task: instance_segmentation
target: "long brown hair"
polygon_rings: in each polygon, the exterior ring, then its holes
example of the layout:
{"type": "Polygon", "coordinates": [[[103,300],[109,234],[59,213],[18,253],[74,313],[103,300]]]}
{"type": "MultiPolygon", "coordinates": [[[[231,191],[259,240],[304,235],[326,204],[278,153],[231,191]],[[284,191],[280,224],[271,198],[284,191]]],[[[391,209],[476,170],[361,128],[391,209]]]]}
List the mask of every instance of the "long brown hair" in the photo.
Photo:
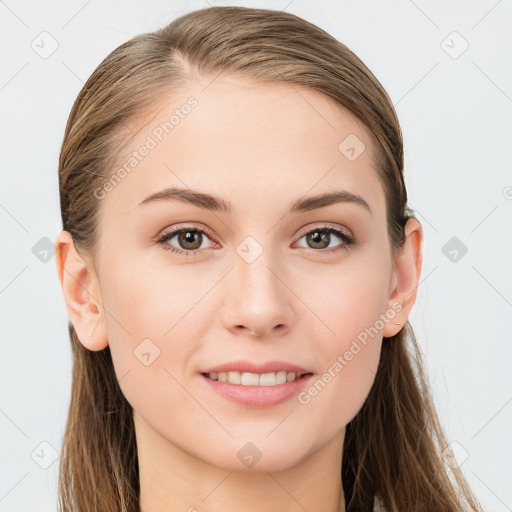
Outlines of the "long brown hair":
{"type": "MultiPolygon", "coordinates": [[[[216,76],[221,72],[235,73],[261,82],[282,82],[319,91],[346,108],[362,122],[373,141],[377,171],[386,195],[388,233],[394,259],[404,240],[404,225],[412,212],[407,209],[407,194],[404,180],[403,141],[398,119],[392,103],[382,86],[360,59],[342,43],[311,23],[286,12],[238,7],[213,7],[192,12],[177,19],[164,28],[134,37],[111,52],[97,68],[79,93],[68,119],[59,161],[60,198],[63,229],[69,231],[78,250],[89,255],[95,254],[98,230],[98,201],[94,192],[108,177],[118,156],[133,135],[128,128],[128,123],[147,111],[156,100],[174,88],[184,86],[196,76],[216,76]]],[[[375,382],[362,408],[346,428],[341,475],[348,511],[371,510],[376,496],[389,512],[448,512],[478,510],[479,506],[468,487],[460,470],[445,463],[442,454],[447,445],[431,400],[418,347],[410,323],[392,338],[384,338],[375,382]]],[[[68,322],[73,358],[72,391],[68,419],[61,452],[59,483],[59,509],[63,512],[135,512],[139,510],[139,479],[136,441],[131,407],[122,392],[115,374],[109,347],[99,351],[88,351],[79,341],[73,326],[68,322]]]]}

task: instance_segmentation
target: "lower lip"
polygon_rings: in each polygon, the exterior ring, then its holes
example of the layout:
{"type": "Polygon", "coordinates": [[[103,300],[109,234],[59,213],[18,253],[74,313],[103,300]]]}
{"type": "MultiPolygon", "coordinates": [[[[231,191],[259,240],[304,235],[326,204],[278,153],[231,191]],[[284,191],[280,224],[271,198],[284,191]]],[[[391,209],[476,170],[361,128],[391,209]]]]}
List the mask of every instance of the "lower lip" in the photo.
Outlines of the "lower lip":
{"type": "Polygon", "coordinates": [[[283,403],[299,393],[303,389],[314,375],[310,374],[302,377],[292,382],[270,386],[248,386],[216,381],[202,375],[201,376],[216,393],[234,402],[247,407],[258,408],[265,408],[274,406],[283,403]]]}

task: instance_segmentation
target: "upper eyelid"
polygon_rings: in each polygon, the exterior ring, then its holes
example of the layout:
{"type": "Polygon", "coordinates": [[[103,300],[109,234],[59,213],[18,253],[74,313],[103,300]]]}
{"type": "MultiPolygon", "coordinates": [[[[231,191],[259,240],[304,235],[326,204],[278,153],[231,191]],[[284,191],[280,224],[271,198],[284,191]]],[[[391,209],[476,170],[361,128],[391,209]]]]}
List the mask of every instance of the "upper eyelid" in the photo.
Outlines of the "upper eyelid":
{"type": "Polygon", "coordinates": [[[185,224],[181,227],[177,227],[169,228],[169,230],[164,229],[162,233],[156,237],[158,239],[162,237],[174,235],[182,231],[186,231],[186,230],[203,232],[211,236],[214,236],[212,231],[204,226],[194,226],[190,224],[185,224]]]}
{"type": "Polygon", "coordinates": [[[303,229],[299,232],[299,238],[315,230],[332,229],[339,231],[349,237],[353,238],[352,232],[347,228],[329,223],[325,223],[319,226],[307,227],[303,229]]]}

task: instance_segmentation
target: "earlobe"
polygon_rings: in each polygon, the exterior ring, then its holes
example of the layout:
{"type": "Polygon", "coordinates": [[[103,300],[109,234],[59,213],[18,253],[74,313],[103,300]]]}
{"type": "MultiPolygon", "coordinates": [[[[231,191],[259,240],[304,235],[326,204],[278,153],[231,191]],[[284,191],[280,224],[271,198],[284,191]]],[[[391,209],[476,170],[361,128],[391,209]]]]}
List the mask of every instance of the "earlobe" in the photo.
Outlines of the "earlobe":
{"type": "Polygon", "coordinates": [[[108,345],[108,341],[102,308],[99,283],[91,263],[86,261],[77,251],[70,233],[63,230],[57,237],[55,242],[56,250],[56,260],[57,270],[69,316],[80,341],[84,347],[92,351],[102,350],[108,345]]]}
{"type": "Polygon", "coordinates": [[[415,302],[421,272],[423,257],[423,233],[422,226],[416,218],[410,217],[407,222],[404,229],[405,233],[405,242],[397,254],[387,307],[388,310],[392,309],[399,310],[391,321],[385,325],[383,332],[383,337],[391,337],[397,334],[405,324],[415,302]]]}

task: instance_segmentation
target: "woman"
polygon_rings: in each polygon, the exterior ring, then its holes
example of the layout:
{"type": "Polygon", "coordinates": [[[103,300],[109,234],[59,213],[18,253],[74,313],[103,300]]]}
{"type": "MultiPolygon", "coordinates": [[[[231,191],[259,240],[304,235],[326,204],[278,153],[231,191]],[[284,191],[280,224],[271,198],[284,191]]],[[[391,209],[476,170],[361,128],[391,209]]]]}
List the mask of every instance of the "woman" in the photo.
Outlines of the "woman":
{"type": "Polygon", "coordinates": [[[97,68],[78,96],[68,120],[59,163],[60,194],[63,229],[56,241],[58,270],[70,318],[69,329],[73,352],[73,389],[60,466],[60,507],[62,511],[292,511],[449,511],[479,509],[460,471],[443,463],[446,442],[430,399],[414,335],[407,319],[414,304],[421,269],[423,236],[420,223],[407,207],[401,132],[393,105],[377,79],[349,49],[316,26],[285,12],[222,6],[193,12],[152,33],[139,35],[114,50],[97,68]]]}

